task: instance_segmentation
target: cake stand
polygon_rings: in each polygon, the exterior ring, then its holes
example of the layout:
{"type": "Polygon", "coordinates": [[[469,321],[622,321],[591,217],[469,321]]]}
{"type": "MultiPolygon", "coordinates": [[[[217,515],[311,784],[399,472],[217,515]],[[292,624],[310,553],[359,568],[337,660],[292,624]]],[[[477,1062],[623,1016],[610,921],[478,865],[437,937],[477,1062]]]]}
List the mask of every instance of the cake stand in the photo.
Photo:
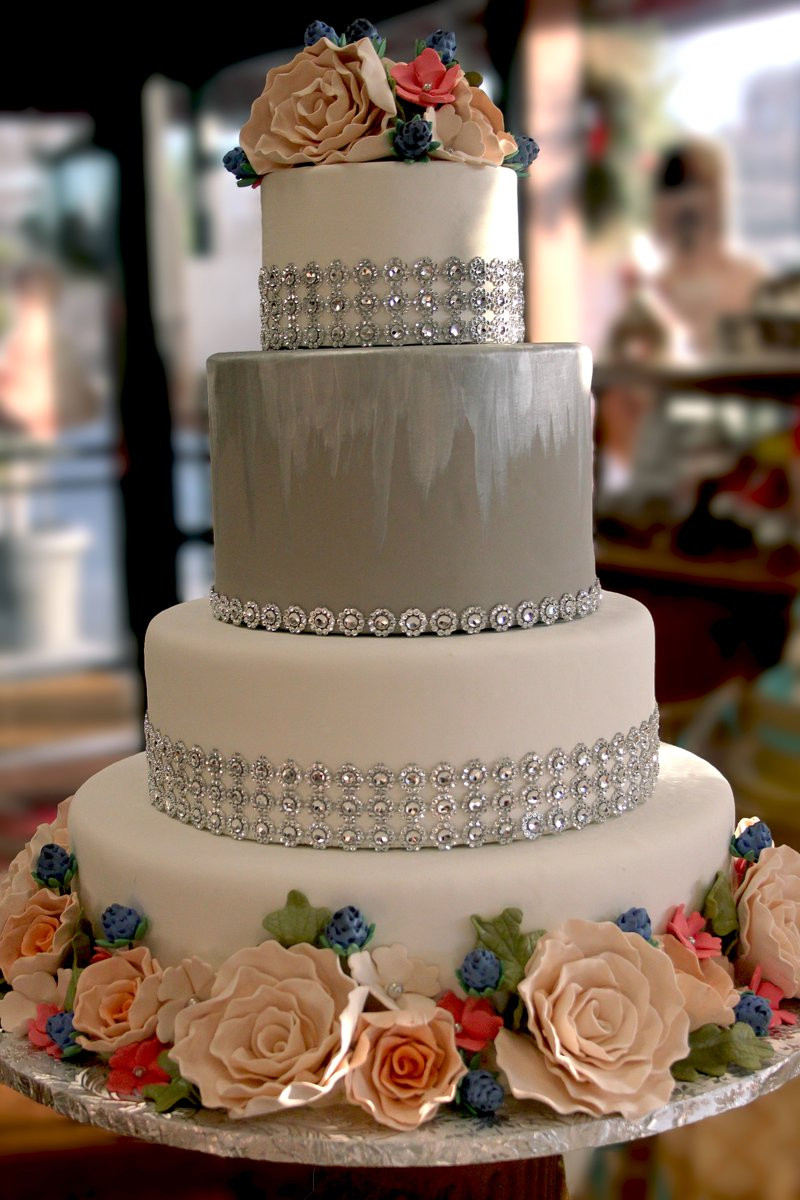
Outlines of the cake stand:
{"type": "Polygon", "coordinates": [[[256,1194],[321,1198],[346,1194],[353,1200],[381,1197],[466,1200],[530,1195],[549,1200],[565,1196],[561,1155],[568,1151],[627,1142],[686,1125],[744,1105],[800,1076],[800,1027],[785,1026],[770,1039],[775,1052],[771,1063],[754,1073],[730,1072],[719,1079],[705,1078],[693,1084],[677,1084],[669,1103],[639,1120],[558,1115],[540,1105],[507,1101],[503,1118],[488,1124],[447,1111],[419,1129],[402,1135],[377,1124],[358,1108],[328,1102],[257,1120],[233,1121],[211,1110],[157,1114],[149,1103],[113,1099],[104,1089],[105,1069],[95,1066],[83,1068],[51,1059],[24,1040],[7,1034],[0,1037],[0,1082],[74,1120],[160,1145],[229,1158],[253,1160],[248,1178],[256,1194]]]}

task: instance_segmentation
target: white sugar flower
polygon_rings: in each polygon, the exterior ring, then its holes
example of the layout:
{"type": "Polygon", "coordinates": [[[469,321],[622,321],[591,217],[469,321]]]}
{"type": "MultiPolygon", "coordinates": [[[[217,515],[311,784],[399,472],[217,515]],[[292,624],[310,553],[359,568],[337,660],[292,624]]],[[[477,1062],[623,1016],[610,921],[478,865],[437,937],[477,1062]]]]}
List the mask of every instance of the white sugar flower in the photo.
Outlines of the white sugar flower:
{"type": "Polygon", "coordinates": [[[174,1040],[174,1025],[177,1014],[189,1005],[210,998],[215,973],[210,966],[197,957],[184,958],[176,967],[168,967],[164,970],[162,980],[158,990],[158,1000],[160,1004],[156,1033],[160,1042],[170,1045],[174,1040]]]}
{"type": "Polygon", "coordinates": [[[390,946],[380,946],[370,951],[361,951],[350,955],[348,964],[352,977],[358,984],[367,986],[372,994],[389,1008],[409,1009],[430,1007],[441,990],[438,967],[410,957],[404,945],[396,943],[390,946]]]}

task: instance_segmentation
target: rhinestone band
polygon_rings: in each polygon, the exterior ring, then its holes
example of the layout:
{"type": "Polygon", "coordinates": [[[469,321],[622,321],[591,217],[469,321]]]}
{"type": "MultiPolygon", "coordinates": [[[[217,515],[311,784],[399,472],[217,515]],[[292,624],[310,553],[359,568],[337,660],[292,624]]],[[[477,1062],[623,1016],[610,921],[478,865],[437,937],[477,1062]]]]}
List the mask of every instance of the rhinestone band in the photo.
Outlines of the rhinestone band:
{"type": "Polygon", "coordinates": [[[282,846],[373,850],[472,847],[534,839],[601,822],[635,808],[651,796],[658,776],[658,710],[645,721],[609,739],[540,755],[532,751],[520,759],[502,758],[493,763],[475,758],[461,765],[442,762],[430,768],[411,763],[398,770],[380,764],[364,769],[349,763],[336,767],[317,762],[305,767],[291,760],[276,763],[263,756],[249,764],[238,752],[228,756],[175,742],[145,721],[149,796],[154,807],[174,819],[223,836],[282,846]]]}
{"type": "Polygon", "coordinates": [[[467,262],[452,256],[439,265],[426,257],[410,263],[394,257],[381,266],[365,258],[352,266],[337,260],[326,266],[311,262],[300,268],[294,264],[262,266],[259,275],[262,349],[269,350],[353,346],[484,343],[515,343],[524,341],[523,269],[521,261],[474,258],[467,262]]]}
{"type": "Polygon", "coordinates": [[[243,601],[211,590],[212,615],[222,622],[254,629],[263,628],[272,632],[313,633],[322,636],[337,633],[352,637],[363,634],[385,637],[394,633],[415,637],[427,632],[441,636],[448,636],[459,631],[472,634],[487,630],[504,632],[516,626],[525,629],[578,619],[596,612],[602,599],[602,590],[598,579],[590,587],[575,594],[566,593],[559,598],[547,597],[539,601],[523,601],[515,606],[499,603],[490,610],[471,605],[459,613],[449,608],[439,608],[430,614],[416,608],[408,608],[398,615],[386,608],[378,608],[367,614],[353,607],[346,608],[337,614],[325,607],[315,607],[308,612],[295,604],[283,609],[274,604],[259,605],[256,601],[243,601]]]}

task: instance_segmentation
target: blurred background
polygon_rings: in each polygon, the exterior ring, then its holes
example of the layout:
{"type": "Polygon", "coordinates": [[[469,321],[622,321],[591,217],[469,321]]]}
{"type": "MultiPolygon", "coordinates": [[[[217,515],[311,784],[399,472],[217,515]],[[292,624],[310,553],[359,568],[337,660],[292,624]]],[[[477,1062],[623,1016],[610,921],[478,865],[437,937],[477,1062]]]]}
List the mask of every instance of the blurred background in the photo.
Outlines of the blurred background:
{"type": "MultiPolygon", "coordinates": [[[[666,737],[702,754],[730,775],[743,816],[758,811],[782,841],[800,841],[800,5],[758,0],[448,0],[414,9],[376,0],[368,14],[399,58],[434,27],[454,30],[463,62],[481,72],[510,129],[535,135],[543,152],[520,190],[530,341],[584,340],[595,352],[597,553],[602,584],[644,601],[657,629],[657,689],[666,737]]],[[[234,185],[220,165],[272,65],[288,60],[315,16],[342,27],[357,14],[346,4],[292,16],[221,11],[212,23],[172,24],[138,10],[120,58],[66,15],[48,19],[47,36],[19,27],[8,45],[34,45],[0,79],[0,869],[57,803],[95,770],[141,747],[143,634],[158,610],[207,593],[213,574],[204,360],[214,351],[257,349],[260,224],[258,198],[234,185]]],[[[793,1142],[800,1096],[790,1091],[745,1112],[572,1164],[574,1197],[800,1197],[800,1157],[793,1142]]],[[[128,1194],[102,1188],[110,1142],[1,1093],[0,1140],[10,1197],[27,1196],[25,1155],[47,1151],[83,1164],[74,1197],[128,1194]]],[[[238,1196],[231,1181],[193,1183],[187,1169],[176,1196],[238,1196]]],[[[140,1173],[154,1150],[114,1144],[114,1163],[127,1154],[140,1173]]]]}

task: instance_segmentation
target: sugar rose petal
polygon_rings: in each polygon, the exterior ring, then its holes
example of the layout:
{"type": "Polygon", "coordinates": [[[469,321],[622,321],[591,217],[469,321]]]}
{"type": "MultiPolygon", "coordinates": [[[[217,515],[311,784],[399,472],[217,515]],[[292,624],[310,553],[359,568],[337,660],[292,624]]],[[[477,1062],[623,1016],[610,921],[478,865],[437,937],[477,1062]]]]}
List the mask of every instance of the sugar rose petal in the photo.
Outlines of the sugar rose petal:
{"type": "Polygon", "coordinates": [[[345,1086],[348,1099],[366,1110],[378,1122],[400,1131],[416,1128],[433,1117],[441,1104],[452,1101],[459,1081],[467,1071],[456,1046],[454,1021],[450,1013],[435,1007],[422,1010],[405,1010],[362,1013],[357,1028],[345,1078],[345,1086]]]}
{"type": "Polygon", "coordinates": [[[742,981],[749,979],[759,965],[764,975],[788,997],[800,997],[800,854],[789,846],[783,845],[762,850],[758,862],[749,867],[735,894],[739,924],[737,971],[741,971],[742,981]]]}
{"type": "Polygon", "coordinates": [[[159,1007],[158,993],[162,976],[161,968],[145,946],[115,952],[108,957],[85,968],[78,979],[74,1007],[74,1025],[78,1035],[76,1040],[83,1048],[98,1053],[112,1053],[120,1047],[148,1038],[155,1032],[159,1007]]]}
{"type": "Polygon", "coordinates": [[[669,957],[636,934],[625,934],[613,923],[572,920],[540,939],[518,990],[527,1008],[529,1036],[501,1030],[496,1041],[497,1060],[515,1097],[539,1100],[561,1113],[582,1112],[598,1115],[618,1112],[627,1117],[638,1117],[667,1102],[673,1085],[669,1067],[688,1053],[688,1019],[674,969],[669,957]]]}
{"type": "Polygon", "coordinates": [[[263,91],[252,106],[250,119],[241,130],[240,143],[255,171],[260,175],[296,165],[370,161],[391,156],[387,130],[396,113],[395,99],[386,76],[386,69],[370,40],[365,38],[341,48],[324,38],[297,54],[288,64],[270,70],[263,91]]]}
{"type": "Polygon", "coordinates": [[[175,1044],[171,1052],[184,1077],[198,1086],[204,1106],[223,1108],[234,1118],[245,1118],[313,1102],[330,1092],[345,1070],[343,1063],[367,989],[358,987],[344,974],[335,952],[302,944],[287,949],[272,940],[236,953],[219,969],[208,999],[180,1010],[174,1020],[175,1044]]]}
{"type": "Polygon", "coordinates": [[[735,1022],[734,1009],[740,998],[735,986],[726,959],[718,958],[701,959],[672,935],[666,933],[661,940],[661,946],[672,962],[675,969],[678,985],[683,995],[691,1033],[706,1024],[715,1024],[726,1027],[735,1022]]]}
{"type": "Polygon", "coordinates": [[[38,972],[54,973],[64,960],[77,927],[80,911],[78,899],[74,894],[59,895],[46,888],[38,888],[26,901],[22,892],[17,893],[9,908],[14,909],[7,918],[0,937],[0,970],[7,982],[13,984],[20,975],[38,972]]]}

